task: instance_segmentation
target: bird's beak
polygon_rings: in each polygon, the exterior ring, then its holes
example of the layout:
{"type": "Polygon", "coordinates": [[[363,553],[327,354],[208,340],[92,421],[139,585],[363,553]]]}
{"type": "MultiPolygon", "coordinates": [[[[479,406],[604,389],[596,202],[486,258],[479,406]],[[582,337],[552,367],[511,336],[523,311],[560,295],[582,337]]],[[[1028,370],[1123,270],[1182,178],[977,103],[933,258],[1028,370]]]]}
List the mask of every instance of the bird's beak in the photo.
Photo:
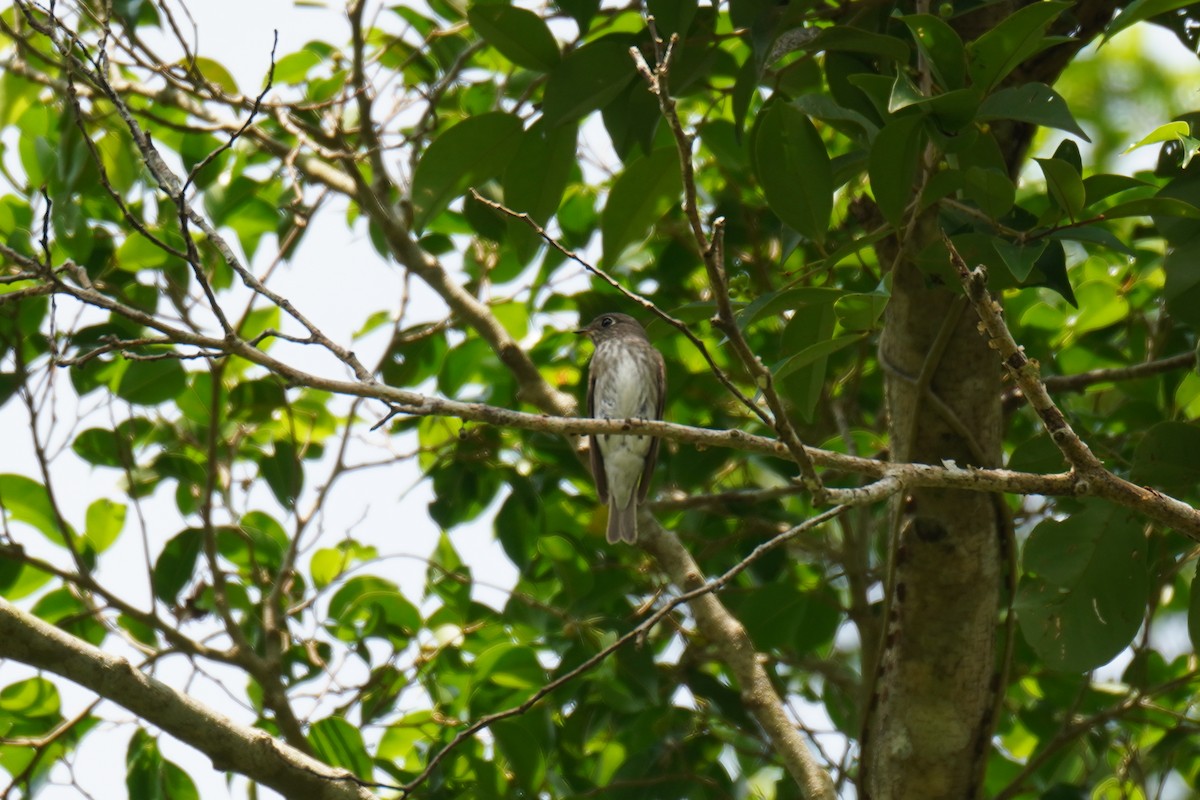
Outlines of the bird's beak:
{"type": "Polygon", "coordinates": [[[577,329],[573,331],[574,334],[579,335],[586,335],[590,332],[586,328],[584,329],[577,329]]]}

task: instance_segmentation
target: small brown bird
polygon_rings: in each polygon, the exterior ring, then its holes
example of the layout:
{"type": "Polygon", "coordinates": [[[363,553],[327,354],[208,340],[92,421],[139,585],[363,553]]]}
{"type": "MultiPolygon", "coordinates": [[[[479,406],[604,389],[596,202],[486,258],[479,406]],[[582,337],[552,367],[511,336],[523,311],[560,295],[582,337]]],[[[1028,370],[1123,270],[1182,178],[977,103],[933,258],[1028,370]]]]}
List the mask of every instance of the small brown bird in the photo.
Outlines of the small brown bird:
{"type": "MultiPolygon", "coordinates": [[[[575,332],[587,335],[596,346],[589,368],[587,409],[589,417],[612,419],[661,419],[665,395],[665,370],[662,356],[650,343],[643,327],[632,317],[619,313],[607,313],[596,317],[588,326],[575,332]]],[[[647,435],[604,434],[589,437],[591,465],[600,501],[610,507],[606,541],[613,543],[623,540],[632,544],[637,538],[637,506],[646,499],[658,449],[658,439],[647,435]]]]}

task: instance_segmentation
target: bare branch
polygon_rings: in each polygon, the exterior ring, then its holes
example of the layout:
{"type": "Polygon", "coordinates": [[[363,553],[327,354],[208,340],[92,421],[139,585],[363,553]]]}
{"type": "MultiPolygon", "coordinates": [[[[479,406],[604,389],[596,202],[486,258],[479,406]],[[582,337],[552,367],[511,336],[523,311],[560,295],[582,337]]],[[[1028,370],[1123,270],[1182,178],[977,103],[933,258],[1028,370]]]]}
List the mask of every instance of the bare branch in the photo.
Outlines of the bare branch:
{"type": "Polygon", "coordinates": [[[247,727],[216,713],[184,694],[134,668],[129,662],[93,646],[21,610],[0,597],[0,655],[68,679],[125,708],[207,755],[217,770],[233,770],[271,788],[284,796],[334,800],[374,800],[375,796],[350,772],[324,764],[282,743],[264,731],[247,727]]]}

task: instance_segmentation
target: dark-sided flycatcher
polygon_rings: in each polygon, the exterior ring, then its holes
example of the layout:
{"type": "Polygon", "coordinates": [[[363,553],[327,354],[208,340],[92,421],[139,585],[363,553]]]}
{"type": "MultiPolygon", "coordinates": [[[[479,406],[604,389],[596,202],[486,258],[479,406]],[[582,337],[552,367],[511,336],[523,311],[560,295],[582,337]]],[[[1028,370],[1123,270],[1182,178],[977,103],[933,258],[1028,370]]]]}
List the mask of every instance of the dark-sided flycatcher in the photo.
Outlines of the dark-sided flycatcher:
{"type": "MultiPolygon", "coordinates": [[[[606,313],[597,317],[586,327],[575,332],[587,335],[596,346],[589,368],[587,409],[589,417],[613,419],[661,419],[665,394],[665,371],[662,357],[649,341],[643,327],[632,317],[619,313],[606,313]]],[[[658,439],[645,435],[604,434],[590,437],[590,459],[599,499],[609,507],[607,542],[614,543],[622,540],[632,543],[637,540],[637,507],[647,496],[658,448],[658,439]]]]}

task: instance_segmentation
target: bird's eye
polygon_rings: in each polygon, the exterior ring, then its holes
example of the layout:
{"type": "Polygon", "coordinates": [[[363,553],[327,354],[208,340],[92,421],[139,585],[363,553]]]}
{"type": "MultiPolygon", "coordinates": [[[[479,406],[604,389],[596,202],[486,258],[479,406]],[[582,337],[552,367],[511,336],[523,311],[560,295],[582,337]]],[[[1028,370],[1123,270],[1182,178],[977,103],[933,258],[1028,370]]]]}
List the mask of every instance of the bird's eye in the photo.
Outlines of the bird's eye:
{"type": "Polygon", "coordinates": [[[601,322],[601,326],[605,328],[609,327],[614,324],[614,319],[611,317],[604,317],[601,322]]]}

